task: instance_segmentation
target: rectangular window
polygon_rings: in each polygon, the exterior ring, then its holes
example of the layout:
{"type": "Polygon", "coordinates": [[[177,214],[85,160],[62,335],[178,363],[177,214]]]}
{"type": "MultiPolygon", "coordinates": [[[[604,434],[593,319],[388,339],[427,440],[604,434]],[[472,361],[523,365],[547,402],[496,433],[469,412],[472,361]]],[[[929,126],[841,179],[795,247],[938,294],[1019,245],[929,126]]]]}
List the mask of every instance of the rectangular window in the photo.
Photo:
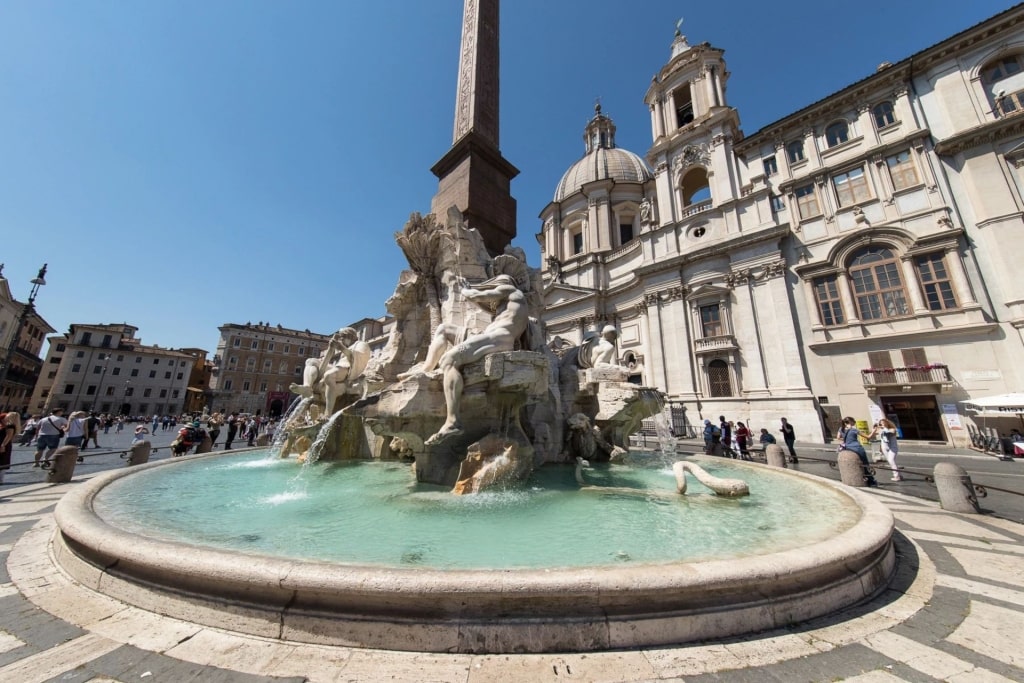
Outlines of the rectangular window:
{"type": "Polygon", "coordinates": [[[251,383],[248,379],[243,382],[242,391],[245,392],[249,392],[249,391],[251,387],[251,383]]]}
{"type": "Polygon", "coordinates": [[[156,376],[156,371],[150,371],[149,374],[149,378],[155,378],[156,376]]]}
{"type": "Polygon", "coordinates": [[[905,366],[923,366],[928,364],[926,353],[923,347],[916,347],[903,349],[901,351],[903,362],[905,366]]]}
{"type": "Polygon", "coordinates": [[[176,376],[176,379],[179,380],[183,379],[183,373],[178,372],[176,376]]]}
{"type": "Polygon", "coordinates": [[[89,385],[87,388],[87,395],[95,395],[97,389],[96,385],[89,385]]]}
{"type": "Polygon", "coordinates": [[[66,394],[70,394],[74,393],[75,384],[70,384],[70,383],[65,386],[63,393],[66,394]]]}
{"type": "Polygon", "coordinates": [[[124,356],[123,354],[118,354],[116,358],[117,362],[123,362],[125,357],[124,356]]]}
{"type": "Polygon", "coordinates": [[[111,386],[110,386],[106,388],[105,393],[106,396],[113,396],[115,392],[115,387],[111,386]]]}
{"type": "Polygon", "coordinates": [[[772,195],[770,199],[772,211],[776,213],[780,211],[785,210],[785,204],[781,196],[777,195],[772,195]]]}
{"type": "Polygon", "coordinates": [[[957,305],[942,253],[938,253],[917,257],[916,264],[919,278],[926,304],[930,310],[937,311],[955,309],[957,305]]]}
{"type": "Polygon", "coordinates": [[[116,367],[112,369],[112,375],[115,376],[119,375],[121,371],[121,367],[116,367]]]}
{"type": "Polygon", "coordinates": [[[94,366],[93,373],[94,374],[100,374],[102,371],[102,367],[104,366],[96,365],[98,366],[94,366]]]}
{"type": "Polygon", "coordinates": [[[167,396],[167,389],[160,389],[159,397],[162,398],[166,398],[167,396]]]}
{"type": "Polygon", "coordinates": [[[58,364],[61,362],[61,358],[57,357],[51,357],[48,362],[52,364],[58,364]]]}
{"type": "Polygon", "coordinates": [[[303,366],[301,365],[296,365],[295,367],[294,374],[297,375],[301,375],[303,371],[303,366]]]}
{"type": "Polygon", "coordinates": [[[677,89],[673,93],[673,103],[676,114],[676,119],[677,127],[682,127],[690,123],[694,120],[694,112],[692,98],[689,85],[686,85],[677,89]]]}
{"type": "Polygon", "coordinates": [[[135,363],[140,363],[142,362],[142,358],[143,357],[139,356],[135,358],[135,363]]]}
{"type": "Polygon", "coordinates": [[[177,399],[179,396],[180,391],[176,389],[172,391],[172,397],[173,399],[177,399]]]}
{"type": "Polygon", "coordinates": [[[619,229],[620,235],[620,246],[627,244],[633,240],[633,223],[620,223],[619,229]]]}
{"type": "Polygon", "coordinates": [[[235,337],[237,338],[233,338],[232,342],[232,346],[235,348],[239,348],[240,346],[240,338],[235,337]]]}
{"type": "Polygon", "coordinates": [[[283,349],[283,353],[287,354],[290,353],[290,345],[285,345],[283,349]]]}
{"type": "Polygon", "coordinates": [[[83,332],[80,340],[80,344],[85,345],[89,345],[91,341],[91,332],[83,332]]]}
{"type": "Polygon", "coordinates": [[[919,183],[915,167],[908,149],[895,155],[886,158],[886,161],[892,181],[894,189],[898,191],[915,186],[919,183]]]}
{"type": "Polygon", "coordinates": [[[229,379],[224,381],[224,389],[227,390],[231,390],[232,388],[232,381],[233,380],[229,379]]]}
{"type": "Polygon", "coordinates": [[[151,397],[152,393],[152,389],[150,388],[145,388],[143,393],[143,397],[151,397]]]}
{"type": "Polygon", "coordinates": [[[253,340],[251,343],[251,349],[253,350],[257,350],[259,344],[257,340],[253,340]]]}
{"type": "Polygon", "coordinates": [[[885,369],[894,367],[891,360],[891,356],[889,351],[873,351],[868,353],[868,357],[869,367],[873,369],[885,369]]]}
{"type": "Polygon", "coordinates": [[[268,359],[264,361],[263,368],[263,372],[265,372],[269,373],[271,370],[272,361],[268,359]]]}
{"type": "Polygon", "coordinates": [[[802,140],[798,140],[790,142],[786,146],[786,150],[788,161],[793,164],[803,161],[805,159],[804,152],[804,144],[802,140]]]}
{"type": "Polygon", "coordinates": [[[718,304],[711,304],[699,307],[700,313],[703,337],[714,337],[722,335],[722,327],[720,315],[720,308],[718,304]]]}
{"type": "Polygon", "coordinates": [[[75,373],[80,372],[81,368],[81,364],[76,363],[72,365],[72,370],[71,368],[72,373],[75,373]]]}
{"type": "Polygon", "coordinates": [[[863,168],[857,168],[850,171],[833,176],[833,183],[840,206],[846,207],[855,205],[870,199],[867,183],[863,168]]]}
{"type": "Polygon", "coordinates": [[[838,289],[837,279],[835,275],[816,279],[814,283],[814,288],[822,324],[826,326],[832,326],[842,324],[844,320],[843,312],[838,289]]]}
{"type": "Polygon", "coordinates": [[[170,372],[165,372],[165,376],[164,374],[165,379],[171,379],[172,373],[170,372]]]}
{"type": "Polygon", "coordinates": [[[764,159],[763,164],[765,175],[770,177],[778,173],[778,170],[776,157],[772,156],[764,159]]]}
{"type": "Polygon", "coordinates": [[[268,391],[267,390],[268,385],[267,382],[261,382],[259,391],[262,392],[268,391]]]}
{"type": "Polygon", "coordinates": [[[583,250],[583,235],[581,231],[573,233],[572,237],[573,243],[573,255],[580,254],[583,250]]]}
{"type": "Polygon", "coordinates": [[[139,413],[144,415],[149,413],[149,405],[148,403],[144,403],[139,405],[139,413]]]}
{"type": "Polygon", "coordinates": [[[132,369],[130,373],[130,376],[133,377],[137,377],[139,374],[139,370],[137,369],[132,369]]]}
{"type": "Polygon", "coordinates": [[[158,358],[154,358],[153,360],[153,364],[156,365],[160,364],[159,363],[159,359],[158,358]]]}
{"type": "Polygon", "coordinates": [[[66,345],[62,343],[56,346],[56,351],[58,352],[62,352],[66,350],[66,345]]]}
{"type": "Polygon", "coordinates": [[[275,343],[271,342],[267,344],[267,350],[271,352],[275,350],[275,343]]]}
{"type": "Polygon", "coordinates": [[[56,371],[51,371],[53,372],[49,372],[47,376],[49,380],[50,379],[54,379],[56,376],[56,371]]]}
{"type": "Polygon", "coordinates": [[[168,365],[173,367],[175,363],[173,359],[169,359],[168,361],[168,365]]]}
{"type": "Polygon", "coordinates": [[[76,358],[83,358],[84,356],[84,351],[81,351],[81,350],[76,353],[76,358]]]}
{"type": "Polygon", "coordinates": [[[125,390],[125,395],[126,397],[130,397],[134,395],[134,387],[128,386],[125,390]]]}
{"type": "Polygon", "coordinates": [[[101,343],[101,347],[105,348],[109,348],[111,344],[112,340],[112,335],[107,334],[103,336],[101,343]]]}
{"type": "Polygon", "coordinates": [[[797,199],[798,210],[801,219],[808,219],[822,214],[820,208],[813,185],[810,184],[794,189],[794,193],[797,199]]]}

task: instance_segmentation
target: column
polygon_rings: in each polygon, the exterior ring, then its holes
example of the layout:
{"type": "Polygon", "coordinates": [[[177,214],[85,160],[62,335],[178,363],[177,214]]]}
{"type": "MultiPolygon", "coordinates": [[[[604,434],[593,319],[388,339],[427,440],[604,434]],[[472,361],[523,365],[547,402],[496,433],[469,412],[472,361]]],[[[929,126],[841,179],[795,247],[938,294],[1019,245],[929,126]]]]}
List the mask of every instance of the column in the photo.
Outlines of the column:
{"type": "Polygon", "coordinates": [[[916,315],[927,314],[929,310],[926,305],[919,284],[916,269],[910,257],[902,257],[900,261],[905,284],[905,288],[909,293],[913,313],[916,315]]]}
{"type": "MultiPolygon", "coordinates": [[[[837,288],[839,292],[840,298],[848,323],[853,324],[860,324],[859,315],[859,310],[856,305],[848,275],[845,271],[836,275],[837,281],[837,288]]],[[[812,300],[817,302],[816,295],[812,300]]]]}
{"type": "Polygon", "coordinates": [[[977,301],[974,296],[972,289],[961,259],[958,248],[950,248],[945,253],[945,260],[949,273],[950,278],[960,307],[977,306],[977,301]]]}

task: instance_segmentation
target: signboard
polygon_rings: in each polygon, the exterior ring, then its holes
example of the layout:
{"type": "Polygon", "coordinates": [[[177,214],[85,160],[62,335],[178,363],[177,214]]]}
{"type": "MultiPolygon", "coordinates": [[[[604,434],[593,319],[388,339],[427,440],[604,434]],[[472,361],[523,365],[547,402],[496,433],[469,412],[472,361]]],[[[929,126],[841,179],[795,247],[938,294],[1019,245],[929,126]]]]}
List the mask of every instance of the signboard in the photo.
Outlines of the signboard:
{"type": "Polygon", "coordinates": [[[962,430],[963,428],[956,404],[941,404],[941,411],[947,426],[951,431],[962,430]]]}
{"type": "Polygon", "coordinates": [[[879,405],[875,403],[869,403],[869,410],[870,420],[872,424],[876,423],[884,417],[883,411],[879,405]]]}

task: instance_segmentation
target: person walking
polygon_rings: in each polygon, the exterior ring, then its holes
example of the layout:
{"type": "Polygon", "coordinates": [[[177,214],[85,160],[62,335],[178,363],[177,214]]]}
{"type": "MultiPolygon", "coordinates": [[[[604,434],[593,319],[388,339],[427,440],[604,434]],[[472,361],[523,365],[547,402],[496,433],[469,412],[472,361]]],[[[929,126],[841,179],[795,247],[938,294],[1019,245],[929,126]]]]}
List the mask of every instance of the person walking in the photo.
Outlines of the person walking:
{"type": "Polygon", "coordinates": [[[86,441],[88,433],[88,428],[86,420],[87,413],[84,411],[75,411],[69,417],[69,422],[66,434],[65,445],[82,448],[86,441]]]}
{"type": "Polygon", "coordinates": [[[4,483],[4,477],[5,473],[10,467],[13,447],[16,436],[20,433],[21,421],[19,413],[15,411],[9,412],[0,419],[0,484],[4,483]]]}
{"type": "Polygon", "coordinates": [[[716,428],[708,418],[704,420],[703,436],[705,444],[705,454],[713,454],[714,438],[716,428]]]}
{"type": "Polygon", "coordinates": [[[781,419],[781,432],[785,443],[789,452],[789,463],[797,463],[798,460],[794,445],[795,443],[795,431],[793,427],[787,420],[787,418],[783,417],[781,419]]]}
{"type": "Polygon", "coordinates": [[[100,448],[97,438],[101,421],[95,412],[93,412],[85,419],[87,429],[84,448],[88,448],[89,443],[91,440],[95,448],[100,448]]]}
{"type": "Polygon", "coordinates": [[[238,429],[238,413],[236,410],[228,417],[227,422],[228,427],[225,445],[224,448],[226,450],[231,449],[233,440],[235,439],[238,429]]]}
{"type": "Polygon", "coordinates": [[[38,427],[39,415],[32,415],[26,422],[19,440],[18,445],[23,446],[29,445],[35,438],[38,427]]]}
{"type": "Polygon", "coordinates": [[[845,417],[842,422],[842,426],[837,435],[840,444],[838,452],[845,450],[851,451],[857,454],[862,463],[864,474],[864,478],[867,486],[872,487],[877,486],[877,482],[871,471],[869,459],[863,446],[860,442],[860,433],[856,426],[856,421],[851,417],[845,417]]]}
{"type": "Polygon", "coordinates": [[[219,436],[223,422],[223,417],[219,412],[215,412],[208,420],[207,424],[212,443],[211,448],[215,448],[217,440],[219,436]]]}
{"type": "Polygon", "coordinates": [[[64,408],[55,408],[48,417],[41,419],[39,423],[37,442],[33,467],[40,467],[42,458],[44,466],[48,467],[53,454],[60,445],[60,441],[68,425],[67,419],[63,417],[64,408]]]}
{"type": "Polygon", "coordinates": [[[890,420],[886,418],[882,418],[877,424],[876,428],[872,435],[877,435],[880,440],[880,445],[881,451],[892,471],[892,476],[891,480],[895,482],[902,481],[902,477],[896,464],[896,457],[898,453],[898,435],[896,425],[890,420]]]}
{"type": "Polygon", "coordinates": [[[742,421],[736,422],[735,437],[736,443],[742,459],[749,460],[750,456],[748,447],[748,443],[751,436],[751,432],[742,421]]]}

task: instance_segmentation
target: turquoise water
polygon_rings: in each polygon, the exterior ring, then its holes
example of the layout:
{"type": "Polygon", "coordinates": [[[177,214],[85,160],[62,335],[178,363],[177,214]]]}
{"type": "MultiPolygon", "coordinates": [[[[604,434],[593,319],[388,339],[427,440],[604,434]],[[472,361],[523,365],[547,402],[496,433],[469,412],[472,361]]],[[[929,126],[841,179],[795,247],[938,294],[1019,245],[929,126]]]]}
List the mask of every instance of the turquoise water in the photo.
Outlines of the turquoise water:
{"type": "Polygon", "coordinates": [[[715,476],[740,478],[748,482],[752,495],[739,499],[719,499],[690,477],[687,495],[677,495],[671,467],[653,457],[631,456],[632,465],[597,465],[584,471],[589,484],[629,488],[639,491],[610,493],[579,489],[570,466],[546,466],[515,490],[456,497],[440,487],[417,484],[408,463],[380,462],[319,463],[306,467],[259,452],[191,460],[146,470],[114,482],[98,493],[94,510],[111,525],[144,536],[236,551],[351,564],[460,569],[534,568],[690,561],[755,555],[799,547],[831,537],[856,523],[860,511],[848,499],[827,487],[793,477],[774,475],[766,469],[738,467],[721,458],[693,459],[715,476]]]}

